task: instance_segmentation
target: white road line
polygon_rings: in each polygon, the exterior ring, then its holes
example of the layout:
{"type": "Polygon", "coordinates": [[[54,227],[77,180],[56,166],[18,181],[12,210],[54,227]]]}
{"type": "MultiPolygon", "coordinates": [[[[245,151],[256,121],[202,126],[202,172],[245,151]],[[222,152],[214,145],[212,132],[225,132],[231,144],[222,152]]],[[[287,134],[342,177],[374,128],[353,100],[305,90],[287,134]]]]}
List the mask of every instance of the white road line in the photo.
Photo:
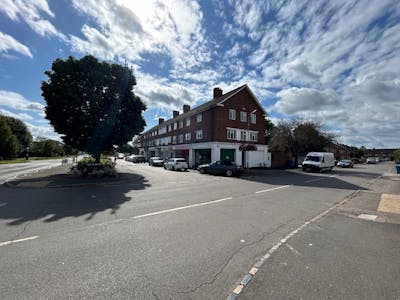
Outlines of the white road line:
{"type": "Polygon", "coordinates": [[[325,178],[319,178],[317,179],[316,179],[305,181],[305,183],[309,183],[322,180],[325,178]]]}
{"type": "Polygon", "coordinates": [[[0,203],[0,207],[6,206],[8,204],[6,203],[0,203]]]}
{"type": "Polygon", "coordinates": [[[31,240],[37,239],[40,236],[31,236],[33,237],[29,237],[21,239],[9,241],[3,242],[0,243],[0,247],[3,246],[15,243],[31,240]]]}
{"type": "Polygon", "coordinates": [[[283,185],[285,186],[281,186],[269,189],[257,191],[255,192],[256,194],[261,193],[267,192],[279,189],[290,187],[292,185],[283,185]]]}
{"type": "Polygon", "coordinates": [[[132,219],[138,219],[147,217],[152,216],[163,214],[176,211],[182,210],[195,207],[204,206],[211,204],[212,204],[226,201],[234,199],[231,197],[226,197],[228,198],[224,198],[207,202],[201,203],[180,207],[169,209],[163,210],[156,212],[140,215],[129,218],[132,219]]]}

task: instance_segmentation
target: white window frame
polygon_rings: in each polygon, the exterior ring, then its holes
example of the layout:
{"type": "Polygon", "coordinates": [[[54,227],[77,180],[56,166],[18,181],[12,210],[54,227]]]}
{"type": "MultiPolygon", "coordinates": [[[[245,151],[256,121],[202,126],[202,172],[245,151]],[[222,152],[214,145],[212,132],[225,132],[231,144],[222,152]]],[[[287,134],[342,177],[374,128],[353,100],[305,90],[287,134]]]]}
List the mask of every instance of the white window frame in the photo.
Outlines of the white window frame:
{"type": "Polygon", "coordinates": [[[189,127],[191,123],[190,120],[191,122],[190,118],[187,118],[186,121],[186,127],[189,127]]]}
{"type": "Polygon", "coordinates": [[[179,123],[179,127],[180,129],[184,127],[184,120],[180,120],[179,123]]]}
{"type": "Polygon", "coordinates": [[[191,139],[191,133],[189,132],[185,134],[185,139],[186,141],[190,141],[191,139]]]}
{"type": "Polygon", "coordinates": [[[246,130],[242,130],[241,132],[240,130],[240,140],[243,141],[247,141],[247,139],[248,135],[246,130]]]}
{"type": "Polygon", "coordinates": [[[177,122],[174,122],[174,130],[177,130],[178,124],[177,122]]]}
{"type": "Polygon", "coordinates": [[[255,142],[257,142],[258,138],[258,133],[256,132],[251,131],[250,134],[250,141],[255,142]]]}
{"type": "Polygon", "coordinates": [[[243,122],[247,122],[247,112],[245,111],[241,111],[240,114],[240,121],[243,122]]]}
{"type": "Polygon", "coordinates": [[[184,139],[184,135],[182,134],[181,133],[178,137],[178,143],[183,143],[184,139]]]}
{"type": "Polygon", "coordinates": [[[172,144],[176,144],[176,140],[177,140],[176,136],[173,136],[172,139],[172,144]]]}
{"type": "Polygon", "coordinates": [[[203,119],[202,116],[201,112],[200,114],[197,115],[197,123],[201,123],[203,119]]]}
{"type": "Polygon", "coordinates": [[[234,109],[229,109],[229,120],[236,120],[236,110],[234,109]]]}
{"type": "Polygon", "coordinates": [[[227,139],[230,140],[236,140],[236,130],[232,129],[227,129],[227,139]]]}
{"type": "Polygon", "coordinates": [[[256,114],[255,113],[251,113],[250,116],[250,123],[255,124],[256,124],[256,114]]]}
{"type": "Polygon", "coordinates": [[[196,133],[196,140],[200,140],[203,139],[203,130],[197,130],[196,133]]]}

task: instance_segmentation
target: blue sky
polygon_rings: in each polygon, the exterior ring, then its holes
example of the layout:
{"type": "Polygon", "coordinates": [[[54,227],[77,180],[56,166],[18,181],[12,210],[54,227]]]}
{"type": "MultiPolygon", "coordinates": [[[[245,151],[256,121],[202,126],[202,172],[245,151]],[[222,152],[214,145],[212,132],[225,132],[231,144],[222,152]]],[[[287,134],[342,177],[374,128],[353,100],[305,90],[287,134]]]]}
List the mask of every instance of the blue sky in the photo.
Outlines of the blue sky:
{"type": "Polygon", "coordinates": [[[293,118],[318,121],[337,135],[340,142],[356,146],[377,147],[400,147],[400,6],[397,0],[357,1],[350,0],[322,1],[216,1],[212,0],[198,1],[64,0],[53,1],[41,0],[3,0],[0,9],[0,113],[17,117],[26,123],[34,136],[58,137],[44,117],[43,107],[45,103],[41,95],[40,82],[46,79],[44,71],[50,69],[52,61],[57,58],[78,57],[91,54],[102,60],[130,64],[138,81],[134,90],[148,106],[144,115],[149,128],[155,125],[159,117],[170,118],[174,109],[182,110],[183,103],[193,107],[211,99],[213,87],[219,86],[226,92],[247,82],[275,123],[293,118]]]}

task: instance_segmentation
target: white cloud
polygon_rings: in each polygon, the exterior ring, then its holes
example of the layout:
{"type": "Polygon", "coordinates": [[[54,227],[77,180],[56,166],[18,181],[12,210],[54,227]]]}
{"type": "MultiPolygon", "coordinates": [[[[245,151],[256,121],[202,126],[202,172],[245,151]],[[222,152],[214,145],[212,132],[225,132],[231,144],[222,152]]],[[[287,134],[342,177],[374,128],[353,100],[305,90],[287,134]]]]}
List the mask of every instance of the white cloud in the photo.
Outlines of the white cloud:
{"type": "Polygon", "coordinates": [[[29,121],[33,120],[33,117],[30,115],[26,113],[14,113],[4,109],[0,108],[0,115],[4,115],[9,116],[14,118],[19,119],[23,121],[29,121]]]}
{"type": "Polygon", "coordinates": [[[26,56],[33,58],[33,56],[29,48],[21,43],[19,42],[11,36],[0,32],[0,53],[4,52],[6,53],[10,51],[14,51],[26,56]]]}
{"type": "Polygon", "coordinates": [[[27,111],[38,111],[42,112],[44,108],[44,105],[38,102],[31,101],[27,99],[23,96],[17,93],[9,91],[1,90],[0,91],[0,105],[3,106],[14,109],[18,110],[27,111]]]}
{"type": "Polygon", "coordinates": [[[118,58],[125,58],[138,61],[145,53],[161,53],[169,55],[177,69],[181,68],[185,69],[197,66],[210,60],[210,55],[206,46],[207,42],[202,27],[202,13],[196,1],[155,1],[151,2],[135,1],[94,1],[74,0],[73,5],[75,9],[91,17],[97,24],[96,28],[85,25],[82,30],[84,38],[72,36],[71,43],[74,49],[81,52],[94,53],[105,59],[118,58]]]}
{"type": "Polygon", "coordinates": [[[280,99],[275,103],[275,108],[278,112],[286,114],[298,114],[305,111],[317,112],[325,110],[330,107],[338,106],[339,102],[339,98],[337,94],[332,90],[328,90],[320,91],[315,89],[309,88],[299,88],[294,87],[287,89],[283,90],[277,93],[277,95],[280,99]]]}
{"type": "Polygon", "coordinates": [[[51,18],[55,17],[54,13],[50,10],[49,6],[46,0],[3,0],[0,6],[0,12],[4,13],[7,16],[13,21],[18,22],[25,22],[38,34],[44,37],[50,37],[55,36],[65,41],[66,41],[65,35],[56,29],[50,22],[42,17],[43,13],[51,18]]]}

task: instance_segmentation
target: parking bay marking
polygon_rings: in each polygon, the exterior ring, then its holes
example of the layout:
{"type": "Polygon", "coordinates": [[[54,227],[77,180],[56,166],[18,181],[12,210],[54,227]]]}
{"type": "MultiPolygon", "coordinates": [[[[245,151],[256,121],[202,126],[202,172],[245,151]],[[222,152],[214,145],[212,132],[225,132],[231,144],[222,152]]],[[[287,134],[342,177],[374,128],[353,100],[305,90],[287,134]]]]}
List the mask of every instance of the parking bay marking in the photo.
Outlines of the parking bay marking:
{"type": "Polygon", "coordinates": [[[9,241],[3,242],[0,243],[0,247],[3,246],[15,243],[17,243],[25,241],[37,239],[40,236],[31,236],[33,237],[29,237],[16,240],[9,241]]]}
{"type": "Polygon", "coordinates": [[[271,191],[279,189],[286,188],[291,186],[293,185],[285,185],[281,186],[269,189],[257,191],[253,193],[259,194],[257,193],[262,193],[271,191]]]}

